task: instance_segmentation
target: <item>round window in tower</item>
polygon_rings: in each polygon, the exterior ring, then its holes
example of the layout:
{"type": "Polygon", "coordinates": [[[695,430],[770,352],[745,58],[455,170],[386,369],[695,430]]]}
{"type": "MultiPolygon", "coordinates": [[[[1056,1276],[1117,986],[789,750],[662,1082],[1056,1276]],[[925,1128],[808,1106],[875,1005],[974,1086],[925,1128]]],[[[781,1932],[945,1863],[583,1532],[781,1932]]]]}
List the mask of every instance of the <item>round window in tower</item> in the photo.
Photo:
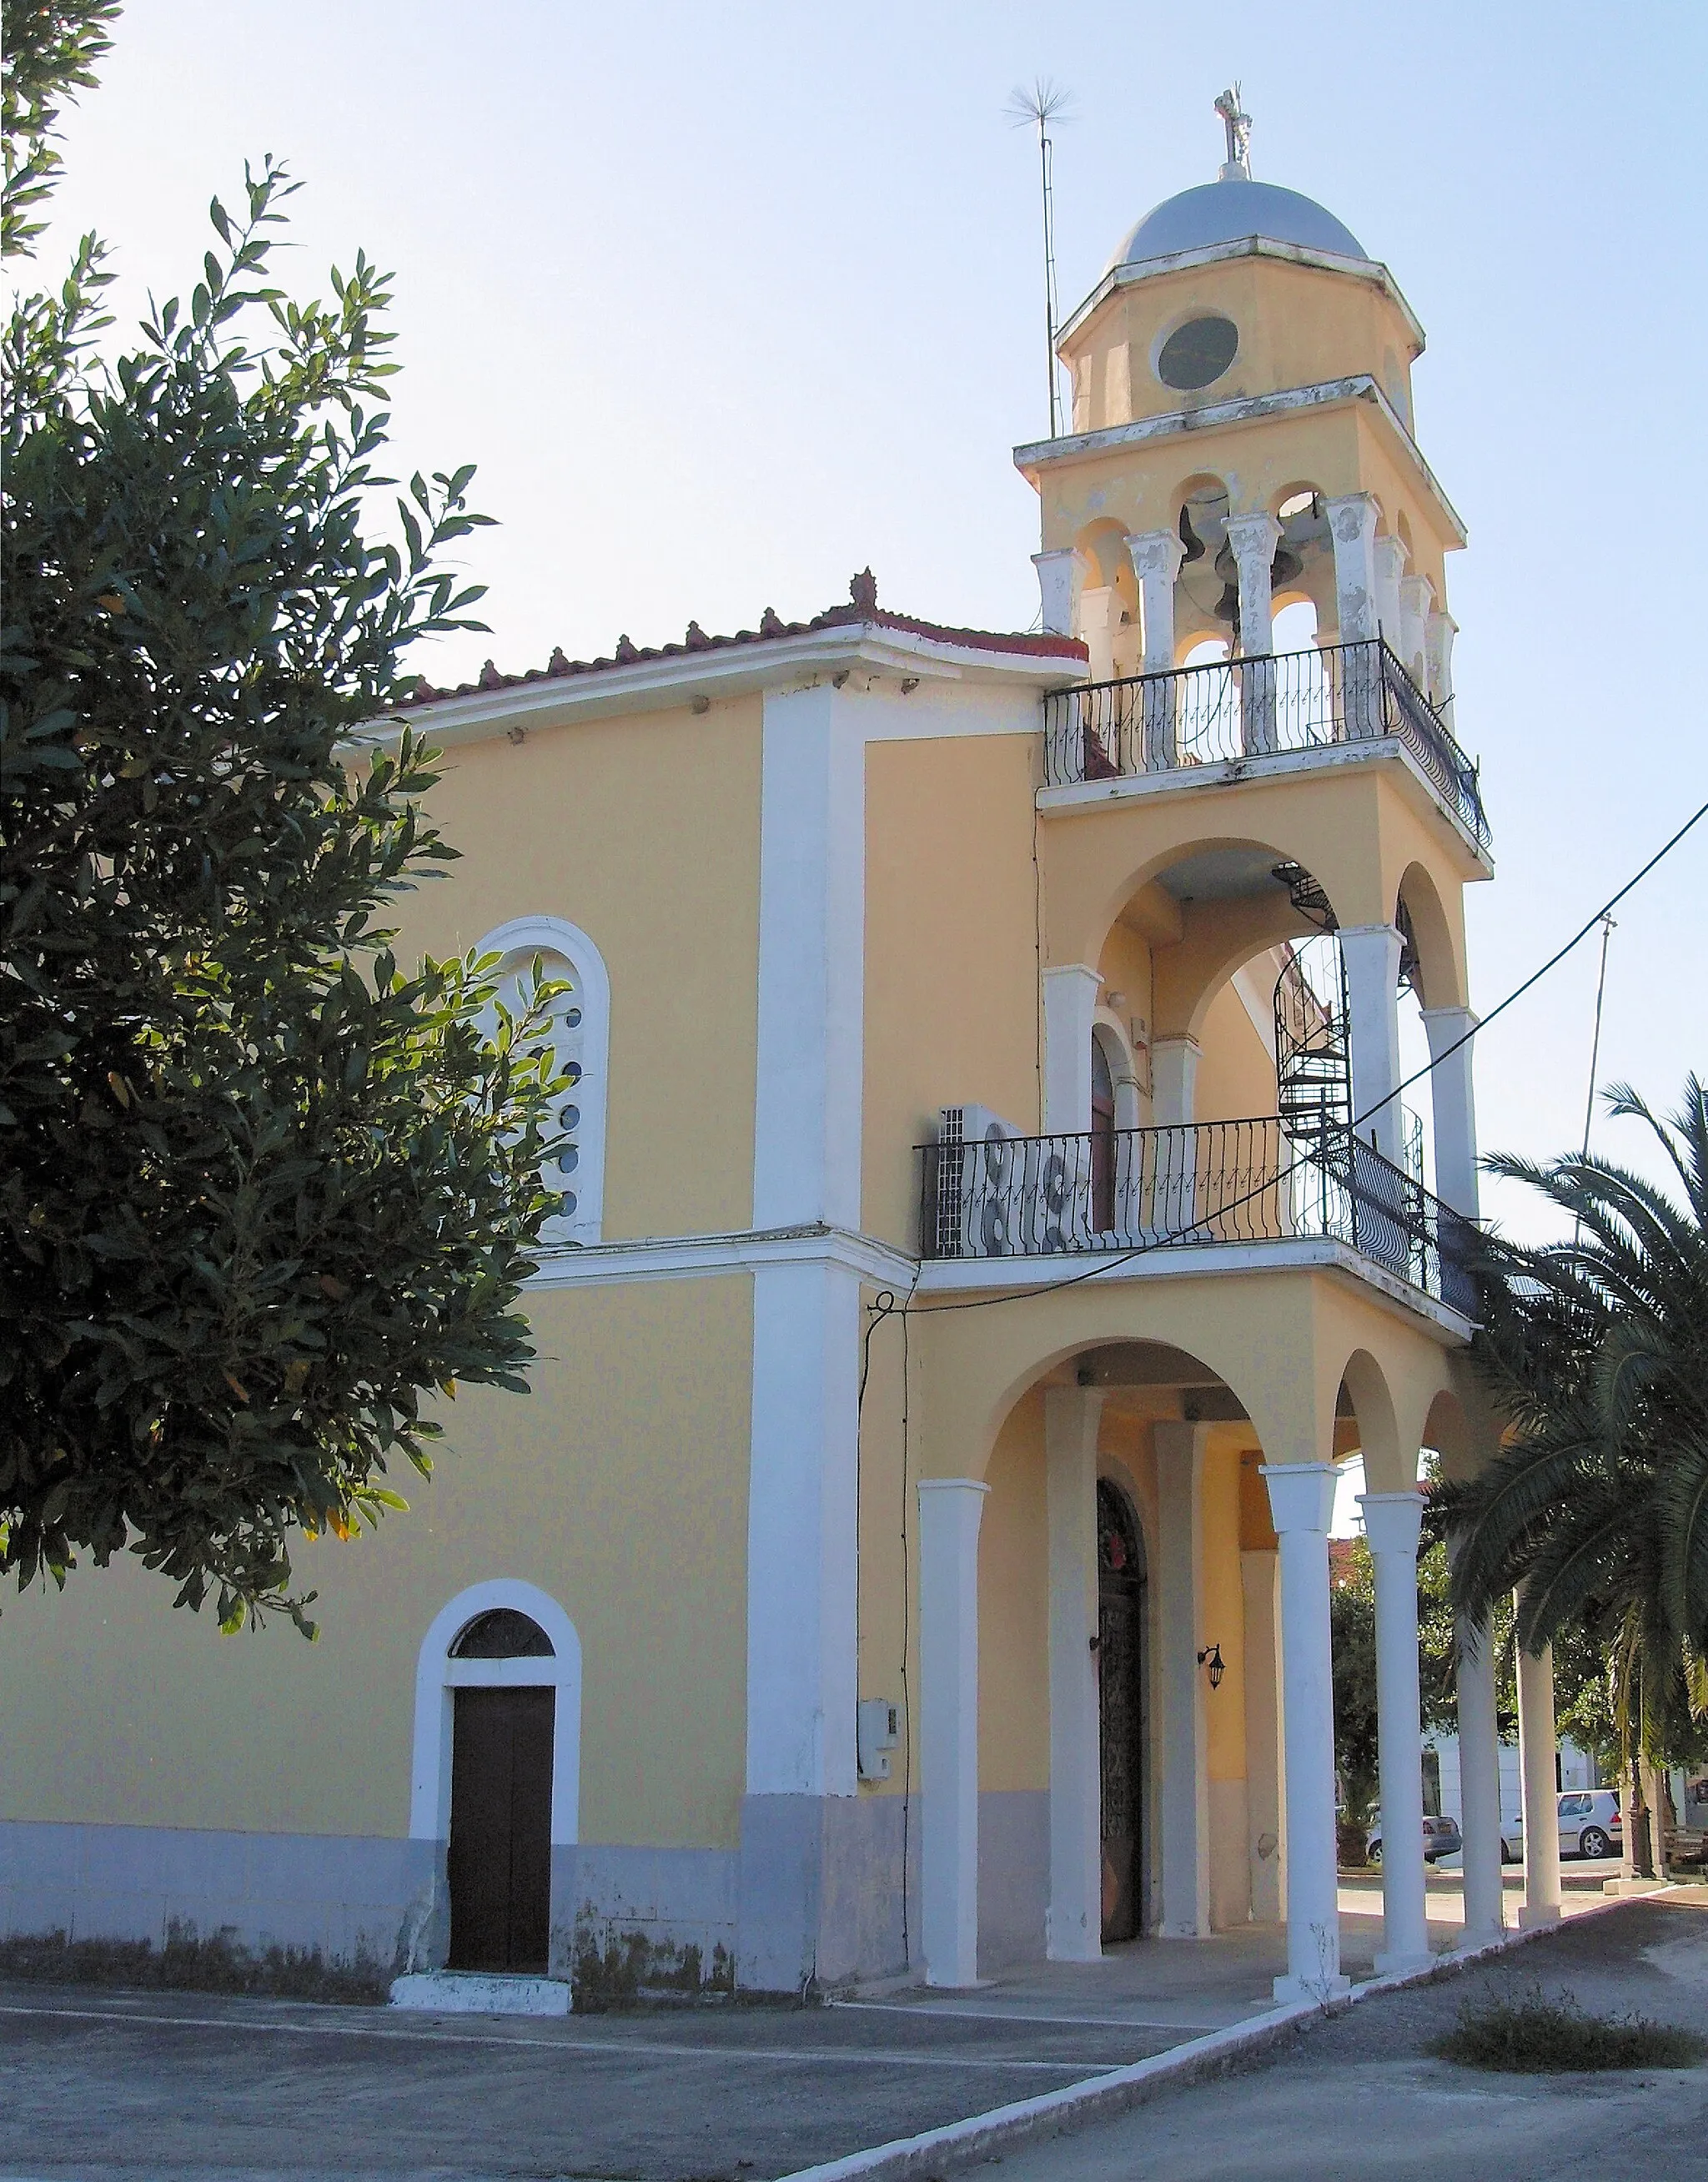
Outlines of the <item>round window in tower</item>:
{"type": "Polygon", "coordinates": [[[1164,385],[1176,390],[1187,391],[1201,390],[1221,377],[1233,363],[1240,344],[1237,329],[1232,321],[1218,314],[1193,318],[1171,333],[1162,346],[1156,362],[1156,374],[1164,385]]]}

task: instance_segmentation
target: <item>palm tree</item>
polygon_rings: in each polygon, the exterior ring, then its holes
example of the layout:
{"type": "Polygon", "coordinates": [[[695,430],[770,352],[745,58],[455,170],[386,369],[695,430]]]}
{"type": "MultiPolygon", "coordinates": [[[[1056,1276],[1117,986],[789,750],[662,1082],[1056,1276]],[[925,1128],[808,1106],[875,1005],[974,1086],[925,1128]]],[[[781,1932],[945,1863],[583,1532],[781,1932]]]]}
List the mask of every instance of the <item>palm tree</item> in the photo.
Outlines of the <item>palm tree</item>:
{"type": "Polygon", "coordinates": [[[1573,1221],[1571,1239],[1530,1249],[1488,1238],[1479,1272],[1482,1324],[1475,1354],[1508,1434],[1501,1451],[1473,1481],[1438,1487],[1431,1498],[1435,1521],[1458,1536],[1451,1589],[1455,1606],[1479,1620],[1516,1587],[1517,1642],[1534,1655],[1563,1631],[1583,1629],[1606,1649],[1622,1742],[1652,1762],[1684,1756],[1708,1725],[1708,1089],[1692,1074],[1678,1114],[1662,1121],[1628,1086],[1611,1090],[1609,1110],[1648,1125],[1683,1185],[1683,1202],[1627,1169],[1585,1153],[1541,1165],[1509,1155],[1489,1160],[1489,1171],[1534,1186],[1573,1221]]]}

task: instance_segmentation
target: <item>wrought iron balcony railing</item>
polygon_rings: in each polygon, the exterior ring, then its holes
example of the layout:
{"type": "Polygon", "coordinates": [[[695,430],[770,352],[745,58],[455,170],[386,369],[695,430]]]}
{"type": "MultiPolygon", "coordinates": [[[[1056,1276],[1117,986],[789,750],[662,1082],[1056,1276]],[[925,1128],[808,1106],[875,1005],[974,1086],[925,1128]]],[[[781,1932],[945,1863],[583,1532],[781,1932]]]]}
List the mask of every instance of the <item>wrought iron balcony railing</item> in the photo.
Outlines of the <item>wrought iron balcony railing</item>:
{"type": "Polygon", "coordinates": [[[1429,699],[1384,641],[1379,639],[1281,654],[1263,655],[1053,690],[1043,697],[1047,786],[1148,774],[1391,737],[1405,744],[1444,801],[1485,848],[1490,839],[1477,772],[1429,699]]]}
{"type": "Polygon", "coordinates": [[[1470,1268],[1475,1229],[1415,1180],[1342,1127],[1303,1140],[1286,1135],[1278,1117],[1037,1138],[1007,1134],[993,1125],[981,1139],[957,1141],[949,1128],[937,1143],[923,1147],[922,1256],[942,1260],[997,1259],[1319,1238],[1338,1240],[1433,1298],[1469,1316],[1475,1300],[1470,1268]]]}

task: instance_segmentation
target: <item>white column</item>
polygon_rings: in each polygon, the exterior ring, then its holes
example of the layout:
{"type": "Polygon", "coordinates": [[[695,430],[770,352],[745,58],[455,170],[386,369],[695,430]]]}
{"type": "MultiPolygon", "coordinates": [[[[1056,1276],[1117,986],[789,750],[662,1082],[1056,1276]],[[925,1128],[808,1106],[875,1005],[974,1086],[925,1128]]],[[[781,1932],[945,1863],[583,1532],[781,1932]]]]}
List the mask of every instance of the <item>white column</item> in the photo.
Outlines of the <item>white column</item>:
{"type": "Polygon", "coordinates": [[[1326,2000],[1350,1987],[1340,1969],[1338,1914],[1334,1733],[1328,1544],[1337,1473],[1332,1463],[1263,1465],[1279,1544],[1282,1614],[1287,1848],[1288,1971],[1274,1983],[1276,2000],[1326,2000]]]}
{"type": "Polygon", "coordinates": [[[1373,541],[1375,566],[1377,617],[1379,632],[1396,655],[1401,652],[1401,590],[1407,551],[1399,537],[1382,534],[1373,541]]]}
{"type": "Polygon", "coordinates": [[[1202,1050],[1196,1039],[1185,1034],[1156,1038],[1152,1047],[1153,1125],[1169,1134],[1153,1137],[1154,1180],[1148,1217],[1143,1223],[1158,1235],[1184,1232],[1194,1227],[1197,1218],[1196,1177],[1197,1139],[1193,1127],[1197,1073],[1202,1050]]]}
{"type": "Polygon", "coordinates": [[[1426,633],[1434,596],[1434,586],[1425,576],[1402,577],[1399,588],[1400,606],[1399,640],[1395,645],[1407,671],[1428,695],[1428,673],[1426,633]]]}
{"type": "Polygon", "coordinates": [[[1144,695],[1143,754],[1146,770],[1165,770],[1178,763],[1176,717],[1175,587],[1185,551],[1183,541],[1173,531],[1161,530],[1128,536],[1126,543],[1139,584],[1142,634],[1141,671],[1147,677],[1164,678],[1147,684],[1144,695]]]}
{"type": "Polygon", "coordinates": [[[1099,585],[1081,590],[1078,609],[1078,633],[1088,649],[1088,679],[1093,683],[1110,680],[1114,675],[1114,645],[1119,595],[1113,587],[1099,585]]]}
{"type": "Polygon", "coordinates": [[[1457,625],[1444,609],[1432,611],[1428,617],[1425,637],[1425,651],[1430,700],[1451,730],[1453,723],[1452,649],[1457,625]]]}
{"type": "Polygon", "coordinates": [[[1517,1657],[1521,1782],[1525,1869],[1525,1896],[1518,1922],[1523,1928],[1557,1923],[1561,1915],[1561,1889],[1556,1770],[1556,1744],[1551,1648],[1545,1648],[1539,1658],[1519,1648],[1517,1657]]]}
{"type": "Polygon", "coordinates": [[[1379,1751],[1383,1858],[1384,1950],[1377,1958],[1378,1972],[1386,1975],[1426,1965],[1429,1960],[1423,1826],[1423,1792],[1417,1572],[1423,1496],[1415,1490],[1359,1496],[1374,1566],[1379,1751]]]}
{"type": "Polygon", "coordinates": [[[1351,1033],[1353,1110],[1361,1141],[1371,1143],[1396,1166],[1403,1166],[1403,1120],[1400,1099],[1390,1096],[1401,1081],[1396,988],[1402,936],[1394,925],[1380,924],[1341,928],[1338,935],[1346,970],[1351,1033]]]}
{"type": "Polygon", "coordinates": [[[1479,1211],[1477,1139],[1473,1071],[1473,1043],[1465,1042],[1479,1020],[1469,1008],[1447,1006],[1421,1011],[1434,1067],[1430,1077],[1434,1128],[1435,1193],[1468,1219],[1476,1221],[1479,1211]]]}
{"type": "Polygon", "coordinates": [[[762,736],[754,1225],[760,1229],[826,1223],[858,1230],[860,1225],[861,1085],[863,1080],[864,731],[856,701],[823,687],[765,695],[762,736]]]}
{"type": "Polygon", "coordinates": [[[1042,977],[1045,1028],[1044,1131],[1047,1134],[1084,1133],[1091,1127],[1092,1026],[1102,980],[1097,972],[1088,965],[1077,964],[1046,970],[1042,977]]]}
{"type": "Polygon", "coordinates": [[[753,1368],[748,1527],[747,1699],[747,1792],[749,1796],[857,1794],[854,1513],[860,1317],[859,1276],[822,1262],[760,1266],[754,1270],[753,1368]]]}
{"type": "Polygon", "coordinates": [[[1031,557],[1038,577],[1042,602],[1042,628],[1046,634],[1071,634],[1073,629],[1074,584],[1077,555],[1072,548],[1042,551],[1031,557]]]}
{"type": "Polygon", "coordinates": [[[1247,656],[1256,656],[1272,651],[1272,570],[1275,549],[1280,536],[1280,526],[1267,511],[1230,517],[1226,524],[1227,539],[1236,564],[1241,623],[1241,651],[1247,656]]]}
{"type": "Polygon", "coordinates": [[[1250,1550],[1241,1553],[1245,1635],[1245,1720],[1252,1917],[1257,1922],[1278,1923],[1285,1916],[1285,1841],[1280,1664],[1278,1554],[1271,1550],[1250,1550]]]}
{"type": "Polygon", "coordinates": [[[976,1983],[978,1840],[978,1534],[987,1485],[972,1479],[941,1479],[920,1482],[921,1854],[921,1943],[929,1985],[965,1988],[976,1983]]]}
{"type": "Polygon", "coordinates": [[[1143,670],[1146,673],[1170,672],[1175,666],[1175,587],[1185,551],[1184,543],[1175,532],[1164,529],[1127,536],[1125,541],[1138,582],[1141,597],[1143,670]]]}
{"type": "Polygon", "coordinates": [[[1474,1625],[1461,1618],[1457,1629],[1459,1652],[1457,1698],[1465,1947],[1479,1947],[1499,1939],[1505,1929],[1501,1827],[1499,1747],[1495,1652],[1487,1624],[1474,1625]]]}
{"type": "Polygon", "coordinates": [[[1335,567],[1338,633],[1342,644],[1372,639],[1377,634],[1377,574],[1374,548],[1378,508],[1373,496],[1361,493],[1325,500],[1324,509],[1330,528],[1335,567]]]}
{"type": "Polygon", "coordinates": [[[1158,1592],[1156,1692],[1159,1699],[1162,1907],[1157,1936],[1167,1938],[1202,1937],[1210,1934],[1207,1728],[1204,1714],[1207,1680],[1197,1656],[1201,1645],[1199,1602],[1202,1577],[1202,1475],[1206,1426],[1161,1420],[1153,1426],[1158,1481],[1158,1548],[1152,1572],[1158,1592]]]}
{"type": "Polygon", "coordinates": [[[1242,748],[1246,756],[1270,751],[1276,747],[1275,684],[1273,651],[1272,567],[1280,526],[1266,511],[1229,518],[1225,530],[1236,563],[1241,623],[1240,651],[1246,663],[1236,673],[1241,696],[1242,748]]]}
{"type": "Polygon", "coordinates": [[[1101,1958],[1100,1722],[1097,1664],[1092,1645],[1097,1629],[1097,1442],[1103,1393],[1078,1387],[1047,1390],[1043,1397],[1049,1584],[1050,1799],[1050,1895],[1047,1919],[1047,1955],[1053,1961],[1089,1961],[1101,1958]]]}
{"type": "Polygon", "coordinates": [[[1152,1046],[1153,1121],[1158,1127],[1191,1124],[1194,1118],[1197,1071],[1202,1053],[1199,1043],[1187,1033],[1156,1037],[1152,1046]]]}

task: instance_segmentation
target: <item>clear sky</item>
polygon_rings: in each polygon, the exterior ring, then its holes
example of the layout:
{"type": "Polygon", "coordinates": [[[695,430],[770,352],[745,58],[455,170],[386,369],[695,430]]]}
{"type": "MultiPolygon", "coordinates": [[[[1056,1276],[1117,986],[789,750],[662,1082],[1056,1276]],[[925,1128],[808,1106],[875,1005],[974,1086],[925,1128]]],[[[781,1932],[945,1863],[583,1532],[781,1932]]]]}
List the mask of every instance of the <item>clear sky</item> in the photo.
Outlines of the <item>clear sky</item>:
{"type": "MultiPolygon", "coordinates": [[[[800,617],[844,597],[849,573],[870,562],[886,605],[945,622],[1025,628],[1036,614],[1036,506],[1009,451],[1045,431],[1035,147],[1003,115],[1014,85],[1047,74],[1075,94],[1056,156],[1061,302],[1077,304],[1126,228],[1156,200],[1213,175],[1222,143],[1211,100],[1235,76],[1255,119],[1253,171],[1321,199],[1391,269],[1430,336],[1414,380],[1419,440],[1472,536],[1450,569],[1461,738],[1482,758],[1499,871],[1473,898],[1473,999],[1486,1011],[1626,878],[1708,792],[1703,568],[1708,558],[1703,155],[1696,110],[1708,59],[1708,14],[1697,0],[1649,0],[1640,8],[1444,0],[1423,11],[1352,4],[1049,7],[1014,3],[580,5],[574,0],[130,0],[103,82],[71,120],[59,230],[97,226],[117,248],[122,306],[193,285],[212,192],[237,197],[243,158],[276,152],[301,176],[287,279],[306,294],[359,246],[398,274],[396,432],[406,470],[478,462],[475,503],[500,519],[472,553],[493,632],[417,657],[434,681],[572,655],[755,623],[764,606],[800,617]]],[[[1600,1067],[1670,1107],[1689,1067],[1708,1070],[1708,821],[1623,910],[1614,937],[1600,1067]]],[[[1546,1155],[1582,1131],[1595,963],[1591,944],[1478,1043],[1483,1143],[1546,1155]]],[[[1523,1199],[1497,1189],[1487,1201],[1512,1227],[1531,1226],[1523,1199]]],[[[1603,1149],[1636,1153],[1630,1125],[1597,1124],[1603,1149]]]]}

